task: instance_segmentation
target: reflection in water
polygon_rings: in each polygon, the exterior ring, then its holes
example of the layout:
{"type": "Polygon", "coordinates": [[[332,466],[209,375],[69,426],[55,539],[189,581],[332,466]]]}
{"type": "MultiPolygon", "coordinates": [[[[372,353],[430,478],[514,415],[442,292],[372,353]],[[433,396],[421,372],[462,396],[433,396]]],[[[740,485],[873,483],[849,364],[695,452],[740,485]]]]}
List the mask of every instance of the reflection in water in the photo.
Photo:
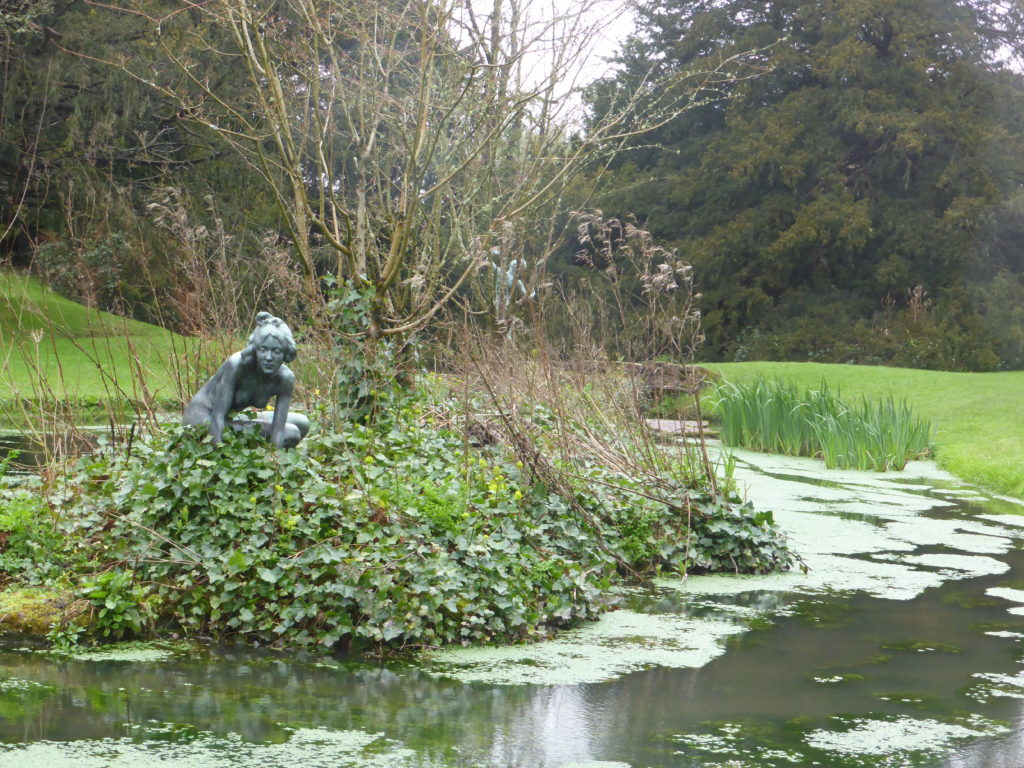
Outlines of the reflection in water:
{"type": "MultiPolygon", "coordinates": [[[[921,580],[911,599],[881,599],[862,593],[759,591],[754,580],[747,591],[703,593],[699,590],[657,589],[629,594],[629,610],[743,624],[745,633],[720,638],[728,650],[699,669],[657,667],[596,683],[573,685],[505,685],[457,680],[457,671],[439,665],[402,663],[360,664],[305,653],[277,654],[234,649],[187,652],[167,661],[142,663],[63,660],[24,650],[0,652],[0,740],[8,745],[57,741],[53,754],[72,753],[72,744],[130,737],[141,745],[195,742],[236,734],[252,744],[288,743],[301,728],[383,735],[380,757],[409,768],[437,767],[552,768],[590,761],[651,768],[724,764],[762,768],[779,765],[856,766],[891,757],[890,765],[960,768],[1020,768],[1024,745],[1024,688],[979,695],[980,674],[1014,676],[1021,671],[1024,616],[1009,614],[1009,602],[985,594],[1024,578],[1024,551],[1010,550],[1004,526],[973,527],[957,541],[976,550],[982,545],[998,563],[937,557],[963,553],[942,543],[913,544],[905,508],[867,520],[897,543],[868,550],[927,576],[944,573],[941,579],[921,580]],[[917,733],[916,744],[866,743],[864,756],[817,748],[810,737],[879,724],[875,731],[917,733]],[[919,751],[928,724],[954,735],[978,734],[962,743],[951,737],[948,748],[919,751]],[[885,529],[898,516],[907,523],[885,529]],[[981,564],[981,577],[966,567],[981,564]]],[[[18,765],[19,753],[0,746],[0,765],[18,765]]],[[[314,746],[305,746],[304,768],[318,765],[314,746]]],[[[956,519],[956,510],[948,507],[930,519],[956,519]]],[[[611,643],[603,650],[612,655],[628,645],[611,643]]],[[[890,481],[883,495],[899,506],[890,481]]],[[[868,557],[847,546],[849,558],[868,557]]]]}
{"type": "Polygon", "coordinates": [[[0,431],[0,460],[7,458],[12,452],[16,454],[10,464],[9,471],[16,473],[28,470],[36,471],[46,466],[53,456],[75,456],[95,450],[100,443],[100,439],[105,433],[109,434],[111,428],[107,426],[79,426],[71,430],[58,433],[44,432],[33,436],[18,431],[0,431]]]}
{"type": "Polygon", "coordinates": [[[601,713],[590,708],[586,699],[586,686],[552,686],[535,691],[527,703],[514,711],[507,725],[495,727],[490,755],[490,764],[516,766],[543,765],[560,765],[574,760],[579,761],[595,759],[595,737],[606,731],[601,722],[601,713]]]}

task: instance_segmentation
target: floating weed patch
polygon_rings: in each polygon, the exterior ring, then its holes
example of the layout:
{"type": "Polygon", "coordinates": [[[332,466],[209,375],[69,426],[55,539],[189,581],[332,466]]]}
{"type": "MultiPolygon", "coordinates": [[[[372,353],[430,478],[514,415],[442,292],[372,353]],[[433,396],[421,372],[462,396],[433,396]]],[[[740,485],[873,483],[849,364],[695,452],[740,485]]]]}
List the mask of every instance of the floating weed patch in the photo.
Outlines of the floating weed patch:
{"type": "MultiPolygon", "coordinates": [[[[905,490],[886,476],[816,469],[809,459],[752,454],[736,451],[741,460],[735,478],[751,497],[768,501],[796,551],[800,552],[811,572],[804,574],[795,572],[737,578],[731,575],[665,579],[657,583],[693,594],[720,595],[770,591],[809,594],[825,592],[860,591],[886,599],[908,600],[945,581],[1006,572],[1008,565],[992,556],[1009,552],[1021,533],[978,520],[961,518],[937,519],[920,515],[948,502],[905,490]],[[828,500],[807,501],[807,489],[814,473],[834,479],[830,486],[815,486],[817,494],[827,494],[828,500]],[[955,553],[912,554],[914,549],[927,546],[940,546],[961,550],[955,553]],[[858,520],[838,515],[854,507],[865,516],[858,520]]],[[[931,464],[916,461],[912,468],[915,477],[951,479],[931,464]]]]}
{"type": "MultiPolygon", "coordinates": [[[[919,517],[911,520],[895,520],[885,524],[885,536],[917,546],[939,546],[953,548],[965,553],[984,554],[1004,554],[1012,549],[1014,536],[1008,532],[970,520],[954,519],[939,519],[919,517]]],[[[929,555],[928,558],[936,558],[932,563],[938,563],[940,557],[956,557],[952,555],[929,555]]]]}
{"type": "Polygon", "coordinates": [[[885,691],[874,694],[878,700],[901,705],[924,712],[928,712],[932,714],[939,713],[946,716],[963,715],[964,711],[957,707],[952,707],[941,698],[916,691],[885,691]]]}
{"type": "Polygon", "coordinates": [[[901,562],[940,570],[943,575],[948,575],[952,578],[971,578],[990,575],[997,575],[1007,572],[1010,568],[1009,564],[990,557],[967,555],[945,554],[921,554],[901,557],[901,562]]]}
{"type": "MultiPolygon", "coordinates": [[[[1018,502],[1013,505],[1013,509],[1003,514],[981,514],[977,515],[978,518],[998,523],[998,524],[1018,528],[1024,527],[1024,506],[1018,502]]],[[[986,508],[992,507],[992,500],[987,500],[986,508]]],[[[1024,536],[1024,532],[1017,531],[1017,536],[1024,536]]]]}
{"type": "Polygon", "coordinates": [[[993,597],[1001,598],[1019,605],[1007,609],[1010,614],[1024,614],[1024,590],[1007,587],[994,587],[986,590],[986,594],[993,597]]]}
{"type": "Polygon", "coordinates": [[[25,679],[13,677],[0,678],[0,694],[10,694],[33,693],[44,691],[51,693],[56,693],[58,689],[56,687],[25,679]]]}
{"type": "Polygon", "coordinates": [[[987,703],[991,698],[1002,697],[1024,699],[1024,670],[1014,675],[991,673],[976,673],[972,676],[982,681],[970,687],[965,695],[981,703],[987,703]]]}
{"type": "Polygon", "coordinates": [[[911,600],[928,588],[938,586],[951,577],[967,578],[960,572],[941,573],[921,570],[893,562],[877,562],[851,557],[809,553],[804,559],[809,568],[808,574],[786,573],[768,575],[763,577],[722,575],[706,576],[691,576],[685,579],[662,578],[655,582],[660,587],[673,588],[696,595],[727,595],[764,591],[803,594],[849,594],[859,591],[884,599],[897,600],[911,600]]]}
{"type": "Polygon", "coordinates": [[[18,648],[18,651],[42,654],[84,662],[154,662],[167,660],[176,656],[195,651],[195,646],[186,642],[175,643],[163,641],[155,642],[145,642],[131,641],[92,647],[76,647],[69,649],[18,648]]]}
{"type": "Polygon", "coordinates": [[[95,662],[102,661],[135,662],[133,663],[164,661],[174,656],[174,651],[166,648],[150,647],[134,647],[132,648],[98,648],[72,652],[65,655],[77,661],[88,661],[95,662]]]}
{"type": "Polygon", "coordinates": [[[425,655],[432,665],[427,670],[432,674],[466,681],[499,684],[567,685],[607,681],[631,672],[654,666],[677,668],[701,667],[724,652],[724,639],[744,631],[745,627],[735,623],[710,619],[697,619],[676,615],[648,615],[621,610],[606,615],[588,626],[566,632],[555,640],[528,645],[442,649],[425,655]]]}
{"type": "Polygon", "coordinates": [[[806,764],[804,755],[785,749],[756,743],[755,739],[762,742],[767,740],[766,728],[749,723],[726,723],[718,725],[712,732],[680,734],[675,735],[671,738],[678,746],[674,754],[700,760],[702,766],[719,765],[726,766],[776,768],[782,766],[806,764]],[[728,759],[726,763],[708,763],[708,759],[728,759]]]}
{"type": "MultiPolygon", "coordinates": [[[[964,724],[946,723],[931,719],[917,719],[906,717],[879,719],[834,717],[833,720],[848,727],[844,730],[815,730],[805,736],[806,743],[813,748],[849,756],[898,755],[903,759],[922,758],[944,751],[947,747],[982,736],[1006,732],[1006,727],[976,716],[965,719],[964,724]]],[[[900,762],[905,766],[915,763],[900,762]]]]}
{"type": "Polygon", "coordinates": [[[178,741],[151,741],[139,743],[128,738],[36,743],[22,746],[0,745],[0,766],[17,766],[22,768],[194,768],[264,768],[268,766],[301,765],[306,768],[404,768],[413,766],[427,768],[441,764],[423,760],[412,751],[383,740],[380,734],[371,734],[360,731],[335,731],[315,729],[297,729],[287,742],[279,744],[250,744],[234,733],[224,737],[202,732],[185,743],[178,741]]]}
{"type": "Polygon", "coordinates": [[[1012,585],[1016,585],[1018,582],[1009,582],[1007,586],[1003,587],[992,587],[985,590],[985,594],[994,597],[1001,597],[1016,603],[1024,603],[1024,590],[1012,585]]]}
{"type": "Polygon", "coordinates": [[[908,641],[910,640],[883,644],[882,648],[888,651],[895,651],[919,653],[960,653],[961,649],[953,645],[945,643],[932,641],[908,641]]]}
{"type": "Polygon", "coordinates": [[[814,676],[810,678],[816,683],[832,685],[836,684],[857,682],[866,679],[866,676],[854,673],[845,673],[828,676],[814,676]]]}

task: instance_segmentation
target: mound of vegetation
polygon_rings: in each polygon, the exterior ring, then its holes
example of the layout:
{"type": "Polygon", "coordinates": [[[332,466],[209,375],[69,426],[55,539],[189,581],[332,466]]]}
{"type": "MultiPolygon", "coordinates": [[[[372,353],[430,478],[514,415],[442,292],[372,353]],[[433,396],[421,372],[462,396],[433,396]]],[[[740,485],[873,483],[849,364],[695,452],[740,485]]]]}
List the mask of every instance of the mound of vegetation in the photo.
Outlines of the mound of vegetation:
{"type": "MultiPolygon", "coordinates": [[[[793,560],[769,513],[714,492],[693,470],[684,466],[655,493],[647,480],[589,456],[569,466],[551,447],[569,434],[545,405],[520,409],[512,439],[478,440],[482,422],[468,415],[463,404],[424,391],[391,399],[385,419],[314,432],[293,451],[276,452],[254,435],[230,433],[216,446],[203,431],[174,427],[135,445],[130,455],[96,454],[83,460],[53,502],[63,544],[46,548],[52,572],[34,565],[23,574],[65,582],[92,604],[90,631],[99,637],[121,638],[166,629],[199,636],[240,637],[253,642],[335,647],[376,648],[524,640],[596,615],[609,604],[607,590],[615,581],[664,569],[759,572],[792,566],[793,560]]],[[[75,636],[74,628],[54,627],[61,637],[75,636]]],[[[594,427],[577,424],[577,435],[594,427]]]]}

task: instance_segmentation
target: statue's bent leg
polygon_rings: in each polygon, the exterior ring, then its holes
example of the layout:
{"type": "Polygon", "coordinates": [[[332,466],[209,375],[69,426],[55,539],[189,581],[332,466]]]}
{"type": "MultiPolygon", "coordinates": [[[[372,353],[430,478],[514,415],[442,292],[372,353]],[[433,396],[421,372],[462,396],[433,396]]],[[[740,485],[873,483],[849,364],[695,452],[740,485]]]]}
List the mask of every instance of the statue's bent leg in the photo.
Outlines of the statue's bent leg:
{"type": "MultiPolygon", "coordinates": [[[[307,417],[299,413],[289,412],[288,417],[288,422],[285,426],[285,433],[282,447],[291,448],[298,444],[308,432],[310,423],[307,417]]],[[[262,436],[269,441],[271,434],[273,411],[261,411],[257,415],[255,424],[259,424],[262,436]]]]}
{"type": "Polygon", "coordinates": [[[308,433],[310,428],[310,421],[304,414],[297,412],[289,412],[288,417],[288,422],[296,427],[300,433],[300,439],[305,437],[308,433]]]}

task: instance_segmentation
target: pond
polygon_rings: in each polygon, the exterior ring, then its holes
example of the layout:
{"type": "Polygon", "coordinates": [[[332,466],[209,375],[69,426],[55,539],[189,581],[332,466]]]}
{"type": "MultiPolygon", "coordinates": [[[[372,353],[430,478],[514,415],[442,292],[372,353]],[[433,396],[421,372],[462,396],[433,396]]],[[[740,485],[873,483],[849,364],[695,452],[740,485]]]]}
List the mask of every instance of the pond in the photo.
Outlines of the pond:
{"type": "Polygon", "coordinates": [[[14,453],[8,470],[14,473],[38,470],[47,465],[48,457],[68,455],[77,455],[95,449],[104,437],[110,433],[110,426],[93,426],[81,425],[71,430],[58,433],[48,431],[32,435],[24,432],[12,429],[7,430],[0,428],[0,462],[14,453]]]}
{"type": "Polygon", "coordinates": [[[757,577],[710,576],[660,580],[649,588],[624,590],[621,609],[588,626],[535,646],[447,650],[413,662],[362,663],[318,654],[203,648],[132,651],[67,659],[13,646],[0,653],[0,767],[257,766],[420,768],[607,768],[829,766],[1020,768],[1024,745],[1024,519],[1018,502],[978,494],[926,463],[912,463],[905,473],[884,475],[824,470],[818,462],[738,452],[737,480],[761,506],[773,508],[809,567],[809,572],[757,577]]]}

